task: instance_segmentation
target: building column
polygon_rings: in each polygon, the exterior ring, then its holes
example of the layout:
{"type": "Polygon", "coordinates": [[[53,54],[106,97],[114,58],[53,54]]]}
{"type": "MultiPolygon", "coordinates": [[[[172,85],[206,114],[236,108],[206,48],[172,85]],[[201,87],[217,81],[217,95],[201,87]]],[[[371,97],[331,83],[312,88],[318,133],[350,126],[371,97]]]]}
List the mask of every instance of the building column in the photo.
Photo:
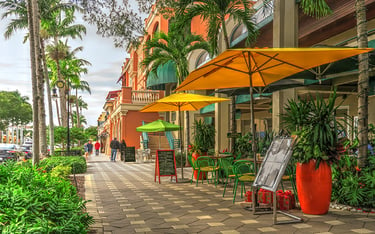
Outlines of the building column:
{"type": "MultiPolygon", "coordinates": [[[[219,152],[224,148],[230,149],[229,148],[227,134],[229,131],[230,118],[229,117],[230,113],[229,106],[228,102],[223,102],[221,103],[215,103],[215,128],[216,132],[215,137],[215,152],[219,152]]],[[[225,95],[221,94],[215,94],[216,97],[222,97],[225,95]]]]}
{"type": "Polygon", "coordinates": [[[126,141],[124,142],[128,142],[126,140],[126,115],[127,111],[121,111],[120,124],[121,128],[120,132],[120,136],[121,140],[123,139],[126,141]]]}
{"type": "MultiPolygon", "coordinates": [[[[275,0],[274,3],[273,33],[273,48],[279,48],[298,47],[298,6],[295,1],[285,0],[275,0]]],[[[273,92],[272,99],[272,128],[275,133],[279,132],[281,128],[281,118],[280,114],[283,114],[284,107],[287,103],[288,99],[295,99],[297,96],[295,87],[294,89],[289,89],[273,92]]]]}

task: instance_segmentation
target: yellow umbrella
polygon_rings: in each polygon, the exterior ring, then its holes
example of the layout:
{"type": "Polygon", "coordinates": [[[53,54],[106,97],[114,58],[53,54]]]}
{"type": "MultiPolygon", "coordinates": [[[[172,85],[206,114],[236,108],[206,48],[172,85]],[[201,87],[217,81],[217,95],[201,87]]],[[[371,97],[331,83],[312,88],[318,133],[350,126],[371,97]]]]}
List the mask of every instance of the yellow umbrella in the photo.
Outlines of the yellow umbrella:
{"type": "MultiPolygon", "coordinates": [[[[155,102],[145,106],[139,111],[144,112],[158,112],[175,111],[179,111],[179,124],[181,127],[181,116],[180,111],[198,110],[210,104],[226,101],[229,101],[229,99],[210,96],[201,95],[188,93],[175,93],[171,95],[158,100],[155,102]]],[[[182,159],[182,133],[180,129],[179,136],[181,141],[180,146],[181,154],[181,158],[182,159]]],[[[182,180],[183,178],[183,171],[182,160],[181,161],[182,180]]]]}
{"type": "MultiPolygon", "coordinates": [[[[329,63],[349,57],[368,52],[373,48],[366,48],[362,49],[354,48],[271,48],[259,49],[245,48],[243,49],[229,49],[199,68],[190,73],[187,77],[176,90],[178,91],[185,90],[192,90],[213,89],[243,87],[250,87],[250,95],[251,131],[253,136],[255,136],[253,103],[253,87],[263,87],[284,78],[294,74],[320,65],[329,63]]],[[[255,142],[253,139],[252,146],[255,150],[255,142]]],[[[256,151],[253,150],[255,160],[256,151]]]]}

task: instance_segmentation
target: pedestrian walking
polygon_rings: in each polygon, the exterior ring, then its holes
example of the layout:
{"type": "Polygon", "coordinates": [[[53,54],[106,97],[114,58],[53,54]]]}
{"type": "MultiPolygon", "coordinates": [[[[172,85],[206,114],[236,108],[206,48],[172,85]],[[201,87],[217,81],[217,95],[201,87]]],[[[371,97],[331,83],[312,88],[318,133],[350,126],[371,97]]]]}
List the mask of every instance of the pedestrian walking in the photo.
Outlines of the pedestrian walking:
{"type": "Polygon", "coordinates": [[[88,155],[91,155],[93,151],[93,145],[90,139],[87,144],[88,151],[88,155]]]}
{"type": "Polygon", "coordinates": [[[99,150],[101,145],[100,145],[99,141],[96,141],[95,146],[94,144],[95,149],[95,153],[97,157],[99,154],[99,150]]]}
{"type": "Polygon", "coordinates": [[[86,161],[88,158],[88,148],[87,143],[84,144],[84,149],[86,161]]]}
{"type": "Polygon", "coordinates": [[[116,160],[117,151],[120,149],[120,144],[118,140],[116,139],[118,138],[114,138],[110,143],[111,153],[111,161],[115,162],[116,160]]]}

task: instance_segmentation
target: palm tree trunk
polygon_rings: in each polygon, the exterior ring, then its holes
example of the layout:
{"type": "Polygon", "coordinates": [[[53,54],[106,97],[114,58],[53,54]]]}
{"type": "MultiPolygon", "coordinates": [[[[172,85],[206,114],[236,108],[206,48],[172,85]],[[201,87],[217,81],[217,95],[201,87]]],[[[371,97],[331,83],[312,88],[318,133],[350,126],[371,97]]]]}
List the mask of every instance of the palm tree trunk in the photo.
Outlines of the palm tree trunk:
{"type": "Polygon", "coordinates": [[[55,101],[56,106],[56,110],[58,119],[58,122],[59,126],[63,126],[61,124],[61,117],[59,111],[59,109],[58,100],[55,101]]]}
{"type": "MultiPolygon", "coordinates": [[[[236,111],[236,105],[235,101],[236,99],[235,95],[232,95],[231,98],[230,113],[231,119],[230,117],[231,124],[230,126],[231,132],[233,135],[234,136],[237,130],[237,125],[235,117],[236,111]]],[[[228,35],[225,23],[225,18],[222,22],[223,32],[226,49],[228,49],[230,48],[230,44],[228,35]]],[[[235,152],[235,142],[236,138],[235,137],[231,137],[230,139],[230,143],[231,151],[234,155],[235,152]]]]}
{"type": "Polygon", "coordinates": [[[77,119],[77,123],[76,127],[79,128],[80,128],[80,119],[79,106],[78,93],[78,89],[76,89],[76,111],[77,119]]]}
{"type": "Polygon", "coordinates": [[[37,54],[39,49],[39,40],[35,39],[39,36],[38,10],[38,5],[37,0],[27,0],[28,18],[28,24],[30,37],[29,42],[30,40],[30,49],[31,71],[32,78],[33,108],[33,156],[32,161],[33,165],[37,165],[39,162],[39,155],[40,151],[39,142],[39,117],[38,113],[39,109],[38,107],[39,101],[38,102],[39,97],[38,92],[38,66],[38,58],[37,54]]]}
{"type": "Polygon", "coordinates": [[[45,53],[45,49],[44,40],[41,40],[42,60],[43,60],[44,72],[44,76],[46,84],[47,93],[48,101],[49,121],[49,135],[50,151],[50,155],[54,155],[54,130],[53,115],[52,104],[51,91],[50,86],[48,73],[47,66],[46,58],[45,53]]]}
{"type": "MultiPolygon", "coordinates": [[[[358,165],[361,169],[366,166],[367,162],[368,128],[368,102],[369,80],[368,61],[369,57],[367,53],[358,56],[359,62],[358,94],[358,136],[359,142],[358,165]]],[[[368,45],[367,30],[366,11],[365,4],[365,0],[356,0],[356,4],[355,6],[356,10],[357,26],[358,48],[366,48],[368,45]]]]}
{"type": "Polygon", "coordinates": [[[46,122],[46,117],[44,88],[44,84],[45,80],[43,68],[42,58],[41,39],[39,34],[38,41],[39,39],[39,44],[40,46],[37,52],[38,60],[38,74],[39,74],[38,78],[38,82],[39,104],[39,116],[40,120],[39,122],[39,126],[40,136],[39,134],[40,146],[41,156],[44,157],[47,155],[47,151],[46,122]]]}

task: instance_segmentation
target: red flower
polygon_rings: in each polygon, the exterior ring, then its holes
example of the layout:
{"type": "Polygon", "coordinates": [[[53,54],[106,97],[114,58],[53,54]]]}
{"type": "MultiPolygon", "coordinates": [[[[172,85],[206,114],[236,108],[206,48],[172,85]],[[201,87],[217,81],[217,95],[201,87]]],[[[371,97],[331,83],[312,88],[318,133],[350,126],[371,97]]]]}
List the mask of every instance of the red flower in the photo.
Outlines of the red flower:
{"type": "Polygon", "coordinates": [[[355,168],[357,172],[358,170],[358,172],[362,170],[357,166],[355,168]]]}

